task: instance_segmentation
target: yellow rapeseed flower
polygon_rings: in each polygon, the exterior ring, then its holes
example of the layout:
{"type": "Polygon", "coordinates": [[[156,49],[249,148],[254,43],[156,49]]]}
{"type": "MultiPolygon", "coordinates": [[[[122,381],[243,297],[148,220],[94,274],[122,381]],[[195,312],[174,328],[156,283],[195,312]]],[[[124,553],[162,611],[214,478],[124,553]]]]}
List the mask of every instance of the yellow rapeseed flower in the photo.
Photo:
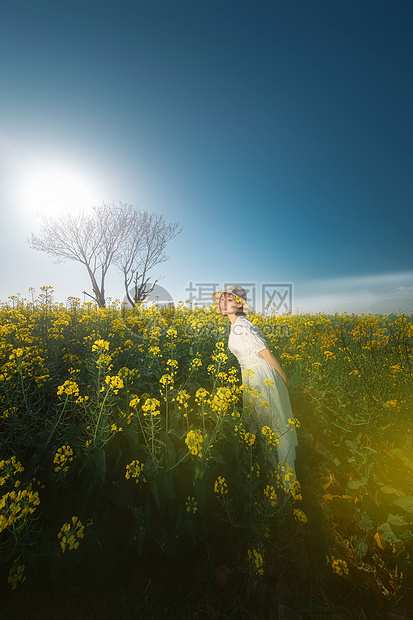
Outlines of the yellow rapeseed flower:
{"type": "Polygon", "coordinates": [[[74,453],[72,449],[69,445],[64,445],[57,449],[55,454],[53,462],[55,474],[61,471],[67,472],[69,468],[68,465],[69,462],[73,461],[74,453]]]}
{"type": "Polygon", "coordinates": [[[0,486],[4,485],[8,479],[13,480],[16,485],[18,481],[14,481],[16,475],[25,471],[24,468],[19,461],[16,461],[16,457],[13,456],[9,459],[0,461],[0,486]]]}
{"type": "Polygon", "coordinates": [[[165,387],[171,385],[173,386],[174,382],[174,378],[173,374],[165,374],[160,378],[159,382],[165,387]]]}
{"type": "Polygon", "coordinates": [[[204,388],[199,388],[196,392],[195,397],[195,401],[199,404],[204,404],[208,402],[210,395],[210,393],[204,388]]]}
{"type": "Polygon", "coordinates": [[[7,493],[0,498],[0,532],[20,520],[25,520],[26,515],[33,514],[40,503],[39,493],[31,490],[31,484],[29,487],[25,489],[16,491],[11,491],[7,493]]]}
{"type": "Polygon", "coordinates": [[[110,428],[110,430],[112,433],[121,432],[123,431],[123,429],[122,427],[118,427],[115,423],[113,423],[110,428]]]}
{"type": "Polygon", "coordinates": [[[202,457],[203,441],[204,439],[202,431],[199,429],[195,430],[189,430],[185,439],[185,442],[188,448],[192,455],[202,457]]]}
{"type": "Polygon", "coordinates": [[[64,394],[68,396],[74,395],[76,398],[79,397],[79,389],[78,384],[74,381],[70,380],[66,380],[63,385],[59,386],[57,392],[57,396],[61,396],[64,394]]]}
{"type": "MultiPolygon", "coordinates": [[[[137,460],[135,460],[126,466],[126,470],[125,477],[127,479],[135,479],[136,483],[140,482],[142,472],[143,472],[144,465],[137,460]]],[[[142,477],[142,481],[146,481],[143,475],[142,477]]]]}
{"type": "Polygon", "coordinates": [[[287,423],[287,427],[291,427],[300,428],[300,423],[298,419],[296,418],[289,418],[287,423]]]}
{"type": "Polygon", "coordinates": [[[197,502],[195,498],[195,497],[188,496],[187,500],[186,501],[186,511],[189,513],[193,512],[191,513],[195,514],[197,511],[197,502]]]}
{"type": "Polygon", "coordinates": [[[190,369],[196,368],[202,366],[202,362],[200,358],[193,358],[190,364],[190,369]]]}
{"type": "Polygon", "coordinates": [[[73,516],[70,522],[64,523],[61,529],[58,534],[58,539],[60,540],[60,544],[63,554],[68,546],[70,550],[79,548],[79,540],[84,538],[84,531],[85,527],[78,518],[77,516],[73,516]]]}
{"type": "Polygon", "coordinates": [[[136,408],[138,405],[140,401],[140,398],[136,396],[129,401],[129,406],[133,408],[136,408]]]}
{"type": "Polygon", "coordinates": [[[226,482],[224,477],[218,476],[214,484],[214,492],[219,496],[223,496],[227,494],[228,492],[228,486],[226,482]]]}
{"type": "Polygon", "coordinates": [[[260,546],[258,550],[254,548],[248,550],[248,556],[251,563],[254,568],[255,572],[260,575],[264,575],[264,570],[263,566],[264,562],[263,557],[263,550],[260,546]]]}
{"type": "Polygon", "coordinates": [[[266,426],[264,426],[261,430],[263,436],[266,438],[267,444],[270,448],[278,446],[279,444],[280,435],[274,432],[270,427],[266,426]]]}
{"type": "Polygon", "coordinates": [[[124,386],[123,380],[117,375],[111,376],[107,375],[105,379],[105,383],[113,390],[114,394],[117,394],[119,390],[123,388],[124,386]]]}
{"type": "Polygon", "coordinates": [[[242,423],[235,425],[234,430],[236,436],[239,435],[240,437],[248,446],[252,447],[254,444],[256,439],[256,435],[250,432],[247,432],[244,427],[242,423]]]}
{"type": "Polygon", "coordinates": [[[14,562],[10,569],[7,581],[14,591],[15,590],[19,582],[23,583],[27,577],[24,575],[25,565],[21,561],[21,556],[19,556],[14,562]]]}
{"type": "Polygon", "coordinates": [[[98,339],[100,340],[96,340],[92,346],[92,351],[96,351],[101,352],[110,350],[109,349],[109,342],[102,339],[98,339]]]}
{"type": "Polygon", "coordinates": [[[339,559],[335,559],[333,556],[331,559],[331,566],[333,571],[338,575],[343,576],[341,577],[346,577],[349,575],[349,571],[347,562],[344,560],[339,559]]]}
{"type": "Polygon", "coordinates": [[[277,505],[278,499],[274,486],[267,484],[264,490],[264,494],[267,499],[268,499],[271,506],[274,507],[277,505]]]}
{"type": "Polygon", "coordinates": [[[211,397],[210,402],[210,406],[212,410],[218,413],[225,412],[229,409],[229,407],[234,398],[233,394],[230,388],[226,387],[219,387],[216,391],[211,397]]]}
{"type": "Polygon", "coordinates": [[[300,509],[296,508],[293,512],[295,520],[302,523],[307,523],[308,520],[306,514],[300,509]]]}
{"type": "Polygon", "coordinates": [[[149,413],[153,416],[155,416],[160,415],[160,411],[156,409],[160,408],[160,401],[154,398],[148,398],[142,406],[142,409],[145,415],[149,414],[149,413]]]}
{"type": "Polygon", "coordinates": [[[159,346],[150,346],[148,350],[149,353],[153,358],[158,357],[162,357],[162,355],[161,350],[159,346]]]}
{"type": "Polygon", "coordinates": [[[177,402],[179,407],[183,406],[184,409],[188,408],[188,402],[187,402],[190,398],[190,394],[185,390],[180,390],[177,395],[176,398],[172,399],[172,400],[177,402]]]}

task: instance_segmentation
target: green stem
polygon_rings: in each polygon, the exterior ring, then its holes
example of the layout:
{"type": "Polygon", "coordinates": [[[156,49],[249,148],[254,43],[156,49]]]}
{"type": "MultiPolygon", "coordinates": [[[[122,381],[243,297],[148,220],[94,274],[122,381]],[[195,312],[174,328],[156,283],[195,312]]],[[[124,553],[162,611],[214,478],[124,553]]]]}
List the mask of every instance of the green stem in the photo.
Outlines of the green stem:
{"type": "Polygon", "coordinates": [[[176,467],[182,462],[186,459],[187,459],[190,453],[189,450],[180,460],[171,467],[165,470],[165,473],[167,473],[171,471],[176,467]]]}
{"type": "Polygon", "coordinates": [[[165,389],[165,405],[166,409],[165,418],[165,429],[166,433],[165,448],[165,466],[168,467],[168,457],[167,442],[169,427],[169,416],[168,395],[168,385],[166,382],[165,389]]]}
{"type": "Polygon", "coordinates": [[[49,436],[44,446],[44,450],[48,444],[49,444],[50,440],[59,424],[64,412],[68,401],[69,396],[67,393],[66,397],[62,410],[57,421],[49,435],[49,436]]]}
{"type": "Polygon", "coordinates": [[[142,434],[145,444],[146,448],[150,447],[149,446],[149,442],[148,444],[146,432],[143,426],[140,414],[137,414],[138,419],[142,434]]]}
{"type": "Polygon", "coordinates": [[[95,428],[93,439],[93,444],[96,445],[96,438],[98,429],[103,412],[105,404],[106,401],[110,390],[110,387],[109,390],[106,394],[101,404],[98,400],[99,413],[95,428]]]}
{"type": "Polygon", "coordinates": [[[169,413],[168,394],[168,386],[166,383],[165,388],[165,400],[166,416],[165,421],[166,435],[168,434],[169,426],[169,413]]]}
{"type": "Polygon", "coordinates": [[[191,368],[189,373],[187,377],[185,382],[181,385],[181,389],[185,389],[185,387],[189,380],[193,372],[194,368],[191,368]]]}
{"type": "Polygon", "coordinates": [[[223,363],[219,359],[217,371],[215,375],[215,381],[214,379],[213,390],[211,391],[215,391],[217,381],[219,372],[220,371],[221,363],[223,363]]]}
{"type": "Polygon", "coordinates": [[[22,365],[20,360],[19,367],[19,371],[21,387],[24,400],[26,407],[27,412],[29,413],[29,405],[27,399],[26,391],[25,391],[23,378],[22,365]]]}
{"type": "Polygon", "coordinates": [[[154,444],[154,428],[153,417],[152,412],[150,412],[151,426],[151,454],[152,462],[155,463],[154,444]]]}

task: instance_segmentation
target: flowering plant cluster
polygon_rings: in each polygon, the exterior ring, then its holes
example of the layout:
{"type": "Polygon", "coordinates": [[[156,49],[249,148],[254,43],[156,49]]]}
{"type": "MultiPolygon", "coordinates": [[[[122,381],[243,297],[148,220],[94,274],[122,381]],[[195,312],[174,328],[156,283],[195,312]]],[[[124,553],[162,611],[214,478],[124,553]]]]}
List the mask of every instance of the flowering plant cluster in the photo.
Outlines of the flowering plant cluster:
{"type": "Polygon", "coordinates": [[[77,516],[73,516],[68,523],[64,523],[61,529],[58,534],[58,539],[60,540],[60,544],[63,554],[67,547],[69,550],[78,549],[80,542],[80,540],[84,538],[84,531],[85,527],[78,518],[77,516]]]}
{"type": "MultiPolygon", "coordinates": [[[[151,563],[154,547],[172,560],[202,547],[212,556],[218,550],[235,571],[240,567],[252,580],[262,579],[278,544],[292,547],[313,523],[305,504],[307,484],[319,500],[326,522],[339,542],[346,538],[341,532],[351,532],[349,547],[339,545],[329,553],[331,572],[347,578],[363,573],[386,575],[379,583],[398,583],[411,564],[413,536],[410,499],[413,493],[409,476],[412,452],[410,370],[412,366],[413,330],[411,318],[403,316],[290,315],[276,316],[250,315],[291,378],[292,390],[301,385],[308,391],[306,407],[312,414],[310,430],[306,429],[299,406],[289,421],[313,452],[323,449],[320,468],[309,471],[300,482],[285,463],[277,463],[278,434],[268,426],[252,431],[249,421],[250,406],[271,407],[272,381],[266,381],[263,393],[251,388],[252,370],[243,375],[226,344],[227,320],[213,309],[191,309],[182,304],[171,314],[156,307],[123,309],[116,302],[101,310],[74,298],[67,304],[52,304],[50,287],[45,287],[37,300],[12,299],[1,307],[2,323],[0,334],[0,422],[2,426],[2,451],[0,463],[0,556],[6,588],[19,588],[30,582],[39,567],[57,581],[59,573],[69,580],[91,580],[109,570],[117,580],[121,556],[133,566],[138,556],[151,563]],[[288,526],[288,537],[281,537],[282,524],[288,526]],[[93,517],[93,529],[85,525],[93,517]]],[[[279,557],[289,557],[284,547],[279,557]]]]}
{"type": "Polygon", "coordinates": [[[57,449],[57,450],[53,460],[54,470],[56,474],[61,471],[66,472],[69,470],[69,462],[73,461],[74,455],[73,449],[68,445],[64,445],[57,449]]]}

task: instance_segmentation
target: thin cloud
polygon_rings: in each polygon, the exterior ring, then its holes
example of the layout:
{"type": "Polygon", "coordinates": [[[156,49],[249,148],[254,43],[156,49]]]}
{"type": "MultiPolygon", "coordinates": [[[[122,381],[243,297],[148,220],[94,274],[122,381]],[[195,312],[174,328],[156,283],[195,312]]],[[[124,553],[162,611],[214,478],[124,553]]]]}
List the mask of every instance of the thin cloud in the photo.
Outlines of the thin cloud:
{"type": "Polygon", "coordinates": [[[294,311],[299,312],[331,312],[377,313],[404,312],[411,313],[413,309],[413,271],[386,274],[376,274],[308,281],[302,285],[297,284],[295,288],[294,303],[294,311]]]}

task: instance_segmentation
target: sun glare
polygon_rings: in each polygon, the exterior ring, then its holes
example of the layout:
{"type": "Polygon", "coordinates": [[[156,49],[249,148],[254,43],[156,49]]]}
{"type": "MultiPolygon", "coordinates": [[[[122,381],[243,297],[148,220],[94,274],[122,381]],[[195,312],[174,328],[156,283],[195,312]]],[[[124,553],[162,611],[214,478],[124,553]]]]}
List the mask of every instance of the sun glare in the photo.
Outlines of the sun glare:
{"type": "Polygon", "coordinates": [[[24,207],[29,209],[32,213],[48,215],[55,215],[59,213],[75,213],[102,202],[102,197],[93,181],[80,171],[68,166],[53,164],[45,164],[34,167],[21,181],[20,189],[24,207]]]}

